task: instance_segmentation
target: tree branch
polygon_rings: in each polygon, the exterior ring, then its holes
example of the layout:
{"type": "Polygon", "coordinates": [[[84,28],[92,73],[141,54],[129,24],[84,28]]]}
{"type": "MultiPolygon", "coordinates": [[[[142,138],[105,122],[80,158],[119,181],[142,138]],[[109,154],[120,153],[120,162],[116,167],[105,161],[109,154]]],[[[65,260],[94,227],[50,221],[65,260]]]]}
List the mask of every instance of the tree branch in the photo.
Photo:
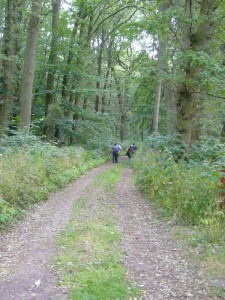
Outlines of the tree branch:
{"type": "Polygon", "coordinates": [[[123,22],[120,23],[113,29],[107,34],[104,40],[104,43],[108,38],[109,36],[121,26],[126,23],[134,16],[137,11],[136,9],[129,17],[130,18],[128,18],[123,22]]]}
{"type": "Polygon", "coordinates": [[[114,16],[120,12],[128,8],[131,8],[131,6],[126,6],[124,7],[123,7],[115,12],[114,12],[106,17],[102,20],[101,20],[97,26],[91,34],[90,32],[90,37],[94,35],[103,23],[108,19],[114,16]]]}

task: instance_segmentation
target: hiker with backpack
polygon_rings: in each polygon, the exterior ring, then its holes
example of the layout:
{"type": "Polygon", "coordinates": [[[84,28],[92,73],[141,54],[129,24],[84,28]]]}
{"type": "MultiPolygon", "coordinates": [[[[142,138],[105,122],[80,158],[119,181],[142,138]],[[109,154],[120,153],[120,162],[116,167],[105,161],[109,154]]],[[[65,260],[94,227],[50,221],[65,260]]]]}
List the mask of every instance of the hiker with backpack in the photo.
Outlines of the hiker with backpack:
{"type": "Polygon", "coordinates": [[[137,148],[135,144],[132,144],[127,150],[126,154],[130,160],[132,154],[137,150],[137,148]]]}
{"type": "Polygon", "coordinates": [[[115,143],[112,147],[111,151],[112,155],[112,162],[114,163],[118,163],[118,159],[119,153],[121,149],[117,143],[115,143]]]}

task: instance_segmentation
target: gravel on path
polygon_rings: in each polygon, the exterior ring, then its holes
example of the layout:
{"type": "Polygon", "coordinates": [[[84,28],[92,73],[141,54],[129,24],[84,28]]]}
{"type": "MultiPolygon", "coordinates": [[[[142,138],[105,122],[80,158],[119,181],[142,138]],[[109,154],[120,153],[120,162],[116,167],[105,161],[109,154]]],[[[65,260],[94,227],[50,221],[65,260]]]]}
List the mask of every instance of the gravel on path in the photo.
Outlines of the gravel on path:
{"type": "Polygon", "coordinates": [[[111,167],[111,164],[106,164],[94,169],[70,184],[64,189],[51,195],[48,201],[34,205],[32,209],[23,220],[14,226],[12,230],[0,236],[0,300],[8,300],[12,299],[19,300],[62,300],[67,299],[67,294],[57,286],[57,277],[49,264],[56,248],[55,241],[60,231],[69,221],[71,217],[74,203],[85,193],[87,188],[93,181],[98,174],[111,167]]]}
{"type": "MultiPolygon", "coordinates": [[[[118,228],[124,237],[121,246],[125,256],[123,262],[129,279],[142,290],[143,294],[139,300],[165,300],[170,299],[181,300],[188,299],[199,300],[218,299],[210,297],[209,284],[207,280],[194,264],[186,259],[184,246],[171,238],[171,226],[155,217],[154,208],[150,201],[145,199],[131,181],[132,170],[127,166],[123,173],[122,178],[115,188],[115,194],[108,200],[110,205],[114,206],[115,216],[118,222],[118,228]]],[[[93,183],[96,176],[111,167],[111,162],[95,169],[72,183],[62,190],[52,195],[48,201],[34,206],[24,219],[11,230],[0,236],[0,300],[7,300],[13,299],[20,300],[65,300],[69,298],[67,292],[57,286],[57,276],[51,267],[50,263],[56,249],[55,241],[60,231],[71,219],[73,205],[79,198],[88,193],[88,187],[93,183]]],[[[93,197],[89,195],[93,202],[101,197],[93,197]]]]}
{"type": "Polygon", "coordinates": [[[155,211],[153,206],[137,189],[131,182],[131,176],[132,170],[126,167],[122,179],[117,186],[116,196],[114,196],[119,228],[124,237],[122,245],[124,251],[126,255],[124,262],[129,278],[139,286],[144,292],[141,298],[143,300],[191,299],[198,300],[219,299],[210,295],[210,289],[208,281],[194,264],[186,259],[184,246],[171,238],[171,233],[172,227],[167,223],[161,221],[155,217],[155,211]]]}

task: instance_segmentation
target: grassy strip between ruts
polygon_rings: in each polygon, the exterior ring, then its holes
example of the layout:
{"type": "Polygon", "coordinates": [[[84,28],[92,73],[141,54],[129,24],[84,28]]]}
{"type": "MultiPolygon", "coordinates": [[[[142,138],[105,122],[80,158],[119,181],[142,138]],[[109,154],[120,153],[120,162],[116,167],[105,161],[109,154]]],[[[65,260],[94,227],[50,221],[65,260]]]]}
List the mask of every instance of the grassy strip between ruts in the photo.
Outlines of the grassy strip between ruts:
{"type": "Polygon", "coordinates": [[[89,193],[79,200],[75,205],[74,218],[62,233],[58,241],[58,254],[55,261],[55,264],[61,279],[60,284],[66,288],[67,286],[71,292],[69,299],[78,300],[90,299],[101,300],[116,300],[134,299],[140,292],[129,283],[126,277],[125,271],[121,263],[122,257],[120,246],[120,242],[122,237],[117,228],[113,216],[113,209],[107,198],[113,196],[113,187],[119,179],[124,167],[124,163],[114,166],[97,177],[94,184],[89,188],[89,193]]]}

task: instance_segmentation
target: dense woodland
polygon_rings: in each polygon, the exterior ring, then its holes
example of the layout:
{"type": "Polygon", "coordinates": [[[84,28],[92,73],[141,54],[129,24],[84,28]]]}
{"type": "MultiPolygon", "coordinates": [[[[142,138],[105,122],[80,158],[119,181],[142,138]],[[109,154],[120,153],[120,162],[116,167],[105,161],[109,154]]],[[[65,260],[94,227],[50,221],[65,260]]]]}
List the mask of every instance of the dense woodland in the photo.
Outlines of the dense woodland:
{"type": "Polygon", "coordinates": [[[164,207],[173,206],[171,213],[176,215],[179,209],[177,203],[171,204],[176,197],[181,209],[185,209],[184,200],[188,212],[195,213],[191,217],[182,212],[178,217],[193,223],[199,222],[200,215],[204,218],[207,210],[216,211],[221,200],[220,172],[225,166],[224,144],[225,72],[224,61],[225,37],[223,33],[225,24],[225,1],[207,0],[165,0],[151,1],[119,0],[115,1],[101,0],[51,0],[0,0],[1,9],[0,60],[0,166],[2,176],[0,186],[0,204],[4,207],[3,212],[10,205],[22,208],[47,196],[50,191],[65,184],[86,170],[107,160],[111,145],[117,140],[121,143],[124,151],[130,142],[137,142],[139,150],[134,165],[141,188],[156,199],[155,189],[161,188],[159,195],[164,207]],[[30,185],[36,186],[33,194],[28,197],[30,185]],[[198,194],[200,181],[202,186],[202,199],[198,194]],[[175,181],[176,176],[179,189],[174,183],[168,188],[167,184],[175,181]],[[188,195],[183,192],[185,188],[189,189],[188,195]],[[197,187],[194,191],[190,192],[190,187],[197,187]],[[181,194],[186,195],[181,201],[181,194]],[[200,200],[200,207],[196,204],[200,200]]]}
{"type": "Polygon", "coordinates": [[[202,135],[219,137],[223,128],[225,91],[224,86],[224,15],[225,1],[209,0],[165,0],[151,1],[119,0],[115,1],[101,0],[66,0],[1,0],[0,51],[1,55],[0,102],[0,126],[2,135],[15,131],[31,132],[49,141],[55,140],[62,144],[87,144],[92,147],[96,140],[102,144],[107,139],[111,141],[116,137],[122,141],[131,138],[142,141],[152,133],[170,134],[175,132],[180,134],[184,142],[188,144],[200,139],[202,135]]]}
{"type": "MultiPolygon", "coordinates": [[[[134,170],[135,182],[147,197],[156,204],[156,212],[171,223],[186,226],[185,239],[203,255],[211,272],[219,278],[224,278],[225,250],[225,155],[224,151],[225,121],[225,0],[10,0],[0,0],[0,201],[0,231],[13,222],[35,203],[48,199],[49,194],[64,186],[89,170],[111,159],[110,152],[112,143],[119,142],[123,149],[120,155],[124,155],[130,143],[136,143],[138,149],[130,160],[123,160],[119,167],[131,166],[134,170]]],[[[225,297],[225,288],[217,293],[225,297]]],[[[112,172],[116,172],[116,168],[112,163],[112,172]]]]}

